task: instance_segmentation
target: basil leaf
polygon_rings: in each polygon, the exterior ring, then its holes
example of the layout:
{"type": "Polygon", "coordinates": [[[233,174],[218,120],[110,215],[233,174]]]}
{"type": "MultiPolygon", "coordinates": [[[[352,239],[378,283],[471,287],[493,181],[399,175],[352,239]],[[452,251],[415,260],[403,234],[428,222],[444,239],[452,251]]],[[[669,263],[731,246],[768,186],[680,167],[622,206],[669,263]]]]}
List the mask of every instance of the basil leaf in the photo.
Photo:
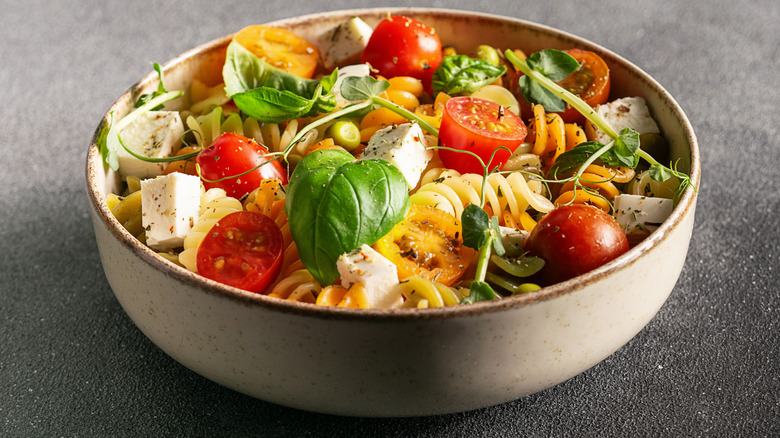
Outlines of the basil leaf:
{"type": "Polygon", "coordinates": [[[472,281],[470,288],[470,292],[469,296],[461,300],[461,304],[465,304],[478,302],[483,301],[488,301],[496,299],[496,295],[495,292],[489,284],[485,282],[481,281],[472,281]]]}
{"type": "MultiPolygon", "coordinates": [[[[232,97],[237,106],[245,113],[257,119],[267,123],[280,123],[295,118],[302,117],[312,111],[315,100],[302,97],[286,90],[279,90],[268,87],[261,87],[234,95],[232,97]]],[[[319,97],[320,92],[318,90],[314,97],[319,97]]]]}
{"type": "MultiPolygon", "coordinates": [[[[533,53],[525,60],[530,68],[543,75],[552,81],[556,82],[564,79],[579,68],[579,63],[570,55],[564,52],[557,50],[549,49],[533,53]]],[[[566,102],[554,94],[536,81],[532,81],[528,76],[520,76],[519,83],[523,95],[530,103],[543,105],[548,112],[560,112],[566,110],[566,102]]]]}
{"type": "Polygon", "coordinates": [[[308,155],[297,165],[289,182],[285,209],[289,216],[290,232],[296,244],[302,262],[317,281],[324,285],[330,285],[340,276],[335,266],[339,256],[364,244],[371,245],[391,230],[393,226],[404,218],[409,208],[408,186],[405,179],[398,169],[383,160],[366,160],[356,161],[352,155],[345,151],[321,150],[308,155]]]}
{"type": "Polygon", "coordinates": [[[374,96],[378,96],[384,92],[389,87],[390,83],[384,80],[381,81],[369,76],[348,76],[343,79],[340,88],[340,93],[343,98],[348,101],[357,101],[369,99],[374,96]]]}
{"type": "Polygon", "coordinates": [[[560,81],[564,79],[579,68],[579,63],[570,55],[562,51],[552,49],[548,49],[531,54],[526,60],[529,67],[545,76],[549,79],[554,82],[560,81]]]}
{"type": "Polygon", "coordinates": [[[461,215],[461,219],[463,239],[463,244],[468,247],[479,250],[486,244],[489,238],[489,218],[486,212],[481,208],[475,204],[469,204],[464,210],[461,215]]]}
{"type": "Polygon", "coordinates": [[[226,94],[233,99],[238,107],[245,113],[263,122],[275,123],[300,117],[314,115],[335,110],[336,100],[332,92],[337,76],[336,69],[329,75],[318,80],[301,78],[276,68],[253,54],[233,40],[228,46],[223,72],[226,94]]]}
{"type": "Polygon", "coordinates": [[[532,81],[528,76],[521,76],[519,79],[520,88],[525,99],[532,104],[539,104],[543,106],[547,112],[561,112],[566,110],[566,102],[554,94],[536,81],[532,81]]]}
{"type": "MultiPolygon", "coordinates": [[[[565,175],[576,170],[590,158],[594,154],[604,146],[600,143],[596,142],[585,142],[576,146],[572,149],[563,153],[558,157],[553,165],[548,172],[548,175],[556,176],[557,175],[565,175]]],[[[602,154],[602,160],[604,157],[602,154]]]]}
{"type": "Polygon", "coordinates": [[[432,87],[435,92],[444,92],[450,95],[457,95],[470,94],[491,83],[506,72],[506,66],[496,66],[491,64],[485,60],[472,58],[466,55],[446,56],[442,61],[435,71],[432,78],[432,87]]]}

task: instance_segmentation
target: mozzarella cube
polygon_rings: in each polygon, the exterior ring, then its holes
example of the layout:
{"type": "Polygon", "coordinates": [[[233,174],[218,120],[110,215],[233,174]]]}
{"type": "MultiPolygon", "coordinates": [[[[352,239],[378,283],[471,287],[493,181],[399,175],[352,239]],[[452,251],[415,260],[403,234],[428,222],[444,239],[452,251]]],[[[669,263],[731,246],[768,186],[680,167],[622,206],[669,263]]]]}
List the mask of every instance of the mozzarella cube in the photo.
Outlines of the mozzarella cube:
{"type": "Polygon", "coordinates": [[[322,48],[324,67],[329,70],[355,60],[359,60],[362,52],[366,46],[373,32],[373,28],[358,17],[353,17],[332,29],[320,37],[320,45],[322,48]]]}
{"type": "Polygon", "coordinates": [[[174,248],[182,245],[185,238],[199,218],[200,200],[202,191],[200,177],[175,172],[164,176],[148,179],[141,181],[142,213],[142,224],[146,232],[147,243],[151,248],[162,249],[174,248]]]}
{"type": "Polygon", "coordinates": [[[642,232],[649,233],[657,229],[660,224],[668,218],[674,207],[674,203],[672,199],[628,194],[619,194],[613,199],[613,203],[615,211],[614,215],[617,221],[627,234],[642,232]]]}
{"type": "MultiPolygon", "coordinates": [[[[184,127],[178,112],[174,111],[149,111],[141,115],[119,133],[125,145],[136,154],[151,158],[159,158],[171,156],[178,151],[181,145],[181,137],[184,131],[184,127]]],[[[135,176],[141,178],[146,178],[161,175],[167,163],[154,163],[141,160],[128,153],[123,147],[117,151],[120,173],[125,180],[129,176],[135,176]]]]}
{"type": "Polygon", "coordinates": [[[371,308],[389,308],[401,306],[403,299],[399,289],[393,287],[398,284],[397,269],[393,263],[369,246],[364,244],[359,248],[348,253],[342,254],[337,261],[337,269],[341,277],[342,285],[349,287],[356,283],[363,284],[371,308]]]}
{"type": "MultiPolygon", "coordinates": [[[[648,107],[644,99],[640,97],[628,97],[615,100],[606,104],[599,105],[594,109],[607,123],[617,134],[624,128],[632,128],[640,134],[649,133],[660,133],[658,126],[650,114],[648,107]]],[[[606,145],[611,139],[597,127],[588,121],[585,127],[589,139],[606,145]]]]}
{"type": "Polygon", "coordinates": [[[341,92],[341,88],[344,78],[351,76],[361,77],[370,75],[370,69],[368,64],[357,64],[344,67],[338,70],[337,79],[333,88],[333,92],[336,98],[336,108],[342,108],[353,102],[342,97],[341,92]]]}
{"type": "Polygon", "coordinates": [[[525,240],[529,237],[530,233],[524,230],[519,230],[509,227],[500,226],[499,231],[503,246],[506,252],[505,257],[518,257],[524,253],[523,246],[525,240]]]}
{"type": "Polygon", "coordinates": [[[416,187],[422,174],[432,157],[432,152],[427,147],[427,141],[421,128],[417,122],[394,125],[377,131],[371,138],[360,159],[381,159],[386,161],[398,168],[406,179],[410,189],[416,187]]]}

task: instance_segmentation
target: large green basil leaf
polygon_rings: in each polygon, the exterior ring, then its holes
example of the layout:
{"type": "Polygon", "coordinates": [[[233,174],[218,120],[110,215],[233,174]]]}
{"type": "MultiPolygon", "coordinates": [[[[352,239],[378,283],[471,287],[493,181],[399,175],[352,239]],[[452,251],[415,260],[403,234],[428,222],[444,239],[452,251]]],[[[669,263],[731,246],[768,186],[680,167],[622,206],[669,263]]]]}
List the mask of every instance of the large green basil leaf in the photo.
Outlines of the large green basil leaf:
{"type": "Polygon", "coordinates": [[[407,214],[410,204],[406,180],[397,168],[382,160],[355,160],[353,156],[345,151],[321,150],[307,155],[296,167],[288,186],[285,210],[289,217],[290,230],[302,262],[317,281],[324,285],[332,284],[339,276],[335,265],[339,256],[364,244],[370,245],[389,232],[407,214]]]}

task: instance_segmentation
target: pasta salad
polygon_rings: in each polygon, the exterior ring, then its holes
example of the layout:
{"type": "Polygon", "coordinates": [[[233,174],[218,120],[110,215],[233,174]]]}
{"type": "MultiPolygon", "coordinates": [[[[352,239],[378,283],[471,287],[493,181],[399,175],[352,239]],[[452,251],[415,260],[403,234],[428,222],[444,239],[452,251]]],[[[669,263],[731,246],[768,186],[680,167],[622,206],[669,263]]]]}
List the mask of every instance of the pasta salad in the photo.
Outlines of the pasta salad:
{"type": "Polygon", "coordinates": [[[617,258],[656,229],[673,210],[675,199],[691,180],[667,161],[668,147],[642,96],[610,96],[610,68],[597,53],[574,48],[526,53],[518,49],[483,45],[467,52],[441,42],[434,28],[406,16],[389,16],[373,27],[355,16],[311,42],[286,29],[254,24],[239,31],[228,45],[220,83],[193,82],[188,90],[167,91],[161,66],[154,64],[161,81],[156,92],[141,96],[131,114],[103,126],[98,142],[105,160],[126,182],[124,192],[107,195],[107,206],[128,231],[165,258],[204,277],[251,292],[319,305],[364,308],[423,308],[465,304],[522,294],[580,275],[617,258]],[[164,104],[186,94],[190,103],[181,111],[165,111],[164,104]]]}

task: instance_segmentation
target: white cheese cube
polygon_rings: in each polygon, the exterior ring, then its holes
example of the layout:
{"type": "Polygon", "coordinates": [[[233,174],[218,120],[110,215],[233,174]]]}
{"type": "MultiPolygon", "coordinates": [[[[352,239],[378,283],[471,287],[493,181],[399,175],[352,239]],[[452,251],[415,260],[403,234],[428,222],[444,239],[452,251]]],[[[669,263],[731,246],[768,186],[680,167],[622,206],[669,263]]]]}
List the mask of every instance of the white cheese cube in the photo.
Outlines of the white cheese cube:
{"type": "MultiPolygon", "coordinates": [[[[119,133],[125,145],[136,154],[152,158],[160,158],[170,156],[177,152],[181,145],[181,137],[184,131],[184,127],[178,112],[172,111],[149,111],[141,115],[119,133]]],[[[119,171],[123,178],[134,176],[141,178],[146,178],[161,175],[167,163],[155,163],[143,161],[129,154],[123,147],[117,151],[119,166],[119,171]]]]}
{"type": "Polygon", "coordinates": [[[358,17],[353,17],[330,30],[320,37],[320,45],[322,49],[324,67],[329,70],[352,61],[359,60],[362,52],[366,46],[373,32],[373,28],[358,17]]]}
{"type": "Polygon", "coordinates": [[[359,248],[348,253],[342,254],[337,261],[337,269],[340,274],[343,287],[349,287],[356,283],[362,284],[365,289],[371,308],[390,308],[400,306],[403,301],[400,289],[392,287],[399,283],[397,276],[397,268],[393,263],[369,246],[364,244],[359,248]]]}
{"type": "Polygon", "coordinates": [[[344,78],[351,76],[356,76],[361,77],[370,75],[370,69],[368,64],[357,64],[348,66],[339,69],[336,82],[333,88],[333,92],[336,97],[336,108],[342,108],[353,102],[342,97],[341,92],[341,88],[344,78]]]}
{"type": "Polygon", "coordinates": [[[410,189],[416,187],[422,174],[432,157],[432,153],[427,147],[427,139],[417,122],[390,126],[376,132],[371,138],[360,159],[381,159],[386,161],[398,168],[406,179],[410,189]]]}
{"type": "Polygon", "coordinates": [[[619,194],[613,199],[613,203],[615,210],[614,214],[617,221],[627,234],[642,232],[650,233],[658,228],[662,222],[666,220],[671,213],[674,207],[674,203],[672,199],[628,194],[619,194]]]}
{"type": "Polygon", "coordinates": [[[529,237],[530,233],[524,230],[518,230],[514,228],[500,226],[499,231],[503,246],[506,251],[505,257],[518,257],[523,254],[523,242],[529,237]]]}
{"type": "Polygon", "coordinates": [[[200,177],[175,172],[164,176],[148,179],[141,181],[142,213],[142,224],[146,231],[147,244],[154,249],[161,249],[174,248],[182,245],[185,238],[199,218],[200,200],[202,191],[200,177]]]}
{"type": "MultiPolygon", "coordinates": [[[[617,134],[623,129],[628,128],[635,129],[639,134],[650,133],[660,133],[658,126],[650,114],[648,107],[644,99],[640,97],[625,97],[602,105],[598,105],[595,110],[617,134]]],[[[585,127],[589,139],[606,145],[611,139],[597,127],[588,121],[585,127]]]]}

